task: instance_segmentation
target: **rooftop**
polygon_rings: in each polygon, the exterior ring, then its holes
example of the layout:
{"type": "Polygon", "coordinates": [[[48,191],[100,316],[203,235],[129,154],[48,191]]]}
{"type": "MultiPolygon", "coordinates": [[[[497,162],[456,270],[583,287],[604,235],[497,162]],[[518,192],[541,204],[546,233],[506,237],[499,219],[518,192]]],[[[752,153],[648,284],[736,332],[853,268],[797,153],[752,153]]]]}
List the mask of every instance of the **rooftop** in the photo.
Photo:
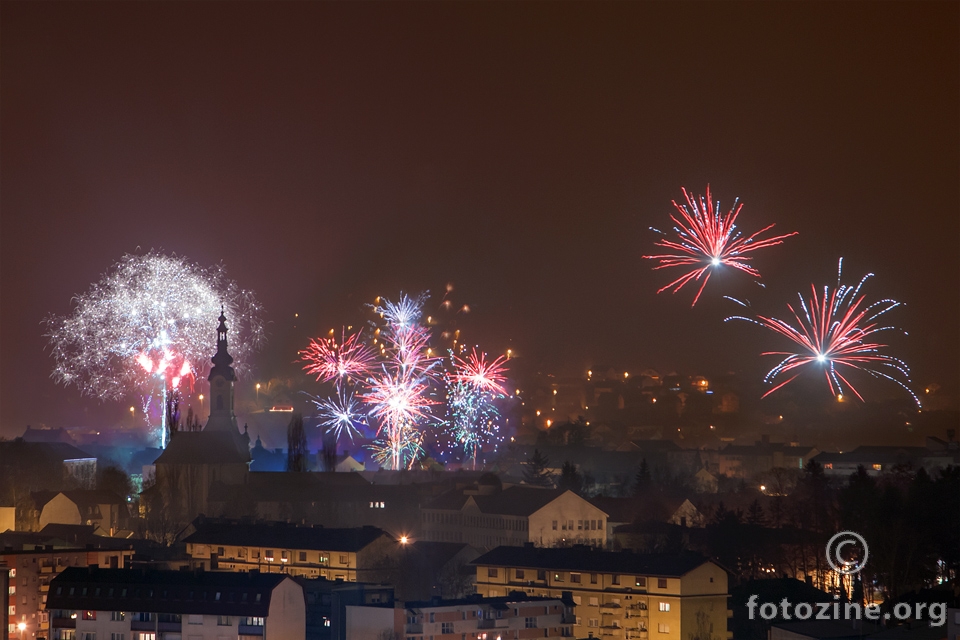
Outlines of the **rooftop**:
{"type": "Polygon", "coordinates": [[[358,552],[386,534],[381,529],[370,526],[355,528],[325,528],[321,526],[302,526],[280,522],[253,523],[226,519],[205,519],[195,521],[195,531],[182,540],[188,544],[197,544],[269,547],[281,549],[297,549],[327,551],[358,552]]]}
{"type": "Polygon", "coordinates": [[[504,566],[525,568],[642,575],[647,576],[680,577],[711,560],[695,553],[671,554],[640,554],[628,552],[604,551],[579,545],[569,548],[544,548],[528,546],[520,547],[502,546],[490,551],[473,561],[472,565],[491,566],[504,566]]]}
{"type": "Polygon", "coordinates": [[[157,613],[237,615],[249,616],[267,616],[272,590],[289,576],[281,574],[218,572],[202,572],[68,567],[51,581],[47,609],[110,611],[137,611],[157,613]]]}

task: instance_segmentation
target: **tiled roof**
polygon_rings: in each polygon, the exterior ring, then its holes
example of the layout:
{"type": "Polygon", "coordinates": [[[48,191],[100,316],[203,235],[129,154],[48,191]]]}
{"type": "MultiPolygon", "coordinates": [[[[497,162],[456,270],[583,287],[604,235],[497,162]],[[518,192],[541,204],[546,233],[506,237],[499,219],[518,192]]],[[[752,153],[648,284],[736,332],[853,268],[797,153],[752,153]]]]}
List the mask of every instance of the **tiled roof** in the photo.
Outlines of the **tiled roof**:
{"type": "Polygon", "coordinates": [[[680,577],[709,561],[706,557],[691,553],[677,554],[639,554],[628,552],[604,551],[582,546],[566,548],[544,548],[528,546],[521,547],[501,546],[488,552],[473,561],[472,565],[513,567],[552,570],[567,570],[589,572],[600,572],[649,576],[680,577]]]}
{"type": "Polygon", "coordinates": [[[566,493],[563,489],[548,489],[514,486],[502,491],[488,495],[464,495],[462,490],[453,490],[440,496],[425,507],[430,509],[453,510],[457,511],[461,510],[469,498],[472,498],[482,513],[498,515],[529,516],[566,493]]]}
{"type": "Polygon", "coordinates": [[[184,538],[183,542],[191,544],[205,544],[223,546],[253,546],[282,549],[298,549],[327,551],[358,552],[386,534],[381,529],[370,526],[355,528],[327,528],[320,526],[300,526],[280,522],[262,523],[247,523],[231,520],[205,520],[197,522],[195,532],[184,538]]]}
{"type": "Polygon", "coordinates": [[[201,572],[68,567],[51,581],[47,604],[49,609],[108,611],[132,611],[158,613],[258,616],[265,617],[268,613],[272,590],[289,576],[282,574],[268,573],[201,572]]]}
{"type": "Polygon", "coordinates": [[[199,432],[178,432],[170,441],[167,447],[156,460],[155,464],[205,464],[246,463],[251,461],[250,453],[242,444],[243,438],[239,432],[235,433],[218,431],[201,431],[199,432]]]}

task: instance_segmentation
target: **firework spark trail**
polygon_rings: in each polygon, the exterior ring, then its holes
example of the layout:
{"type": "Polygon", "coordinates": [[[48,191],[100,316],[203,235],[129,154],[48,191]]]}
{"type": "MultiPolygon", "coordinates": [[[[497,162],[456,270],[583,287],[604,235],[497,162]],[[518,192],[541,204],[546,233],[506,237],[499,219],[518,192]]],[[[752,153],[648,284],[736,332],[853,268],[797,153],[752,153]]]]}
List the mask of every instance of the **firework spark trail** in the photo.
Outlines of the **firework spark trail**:
{"type": "Polygon", "coordinates": [[[866,274],[856,286],[842,285],[842,258],[838,267],[837,285],[833,288],[825,285],[820,293],[812,284],[809,301],[798,292],[799,307],[787,304],[795,322],[795,326],[786,320],[758,315],[754,318],[733,316],[725,320],[744,320],[761,326],[787,338],[799,347],[800,351],[771,351],[760,354],[784,356],[783,360],[767,373],[764,381],[776,385],[766,393],[764,397],[790,383],[806,368],[821,366],[832,395],[841,395],[845,386],[863,402],[862,396],[838,367],[862,371],[876,377],[892,381],[907,391],[919,406],[919,398],[907,385],[910,381],[909,367],[901,359],[879,352],[890,345],[875,341],[873,336],[884,331],[897,330],[893,326],[879,324],[878,319],[901,304],[891,299],[884,299],[868,304],[860,290],[873,273],[866,274]],[[788,376],[786,380],[778,383],[780,376],[788,376]]]}
{"type": "Polygon", "coordinates": [[[494,396],[488,391],[466,382],[458,382],[451,376],[447,394],[448,402],[448,430],[454,441],[462,447],[465,456],[475,469],[477,456],[482,447],[499,439],[499,423],[500,414],[493,402],[494,396]]]}
{"type": "Polygon", "coordinates": [[[311,339],[307,349],[300,351],[301,361],[306,363],[302,369],[315,376],[318,382],[336,381],[338,388],[349,382],[357,384],[368,376],[376,356],[375,349],[360,341],[361,335],[360,331],[347,335],[344,328],[339,345],[333,338],[311,339]]]}
{"type": "MultiPolygon", "coordinates": [[[[686,204],[682,205],[672,201],[677,213],[671,215],[676,239],[660,239],[655,244],[672,252],[642,257],[660,261],[655,270],[677,267],[689,269],[686,273],[658,290],[657,294],[669,289],[674,294],[691,282],[703,280],[691,306],[695,306],[709,279],[713,269],[726,266],[740,270],[759,280],[761,274],[748,263],[750,253],[759,249],[781,244],[785,238],[796,235],[796,232],[768,238],[759,237],[776,225],[772,224],[748,236],[744,236],[737,228],[735,222],[743,206],[738,199],[726,214],[721,213],[719,200],[714,204],[708,184],[705,196],[695,197],[684,188],[683,192],[686,204]]],[[[667,235],[663,232],[651,227],[652,231],[667,235]]]]}
{"type": "MultiPolygon", "coordinates": [[[[103,400],[117,400],[132,392],[141,394],[144,406],[150,406],[150,397],[157,393],[164,394],[175,379],[201,375],[208,369],[216,319],[223,308],[230,320],[233,338],[231,348],[236,357],[238,374],[249,368],[252,353],[259,348],[263,338],[260,306],[253,294],[227,279],[223,267],[203,268],[182,258],[152,251],[144,255],[124,255],[88,292],[75,297],[73,314],[63,317],[52,316],[46,319],[47,336],[55,363],[52,378],[67,386],[74,385],[84,394],[103,400]]],[[[165,425],[161,425],[161,444],[164,437],[165,425]]]]}

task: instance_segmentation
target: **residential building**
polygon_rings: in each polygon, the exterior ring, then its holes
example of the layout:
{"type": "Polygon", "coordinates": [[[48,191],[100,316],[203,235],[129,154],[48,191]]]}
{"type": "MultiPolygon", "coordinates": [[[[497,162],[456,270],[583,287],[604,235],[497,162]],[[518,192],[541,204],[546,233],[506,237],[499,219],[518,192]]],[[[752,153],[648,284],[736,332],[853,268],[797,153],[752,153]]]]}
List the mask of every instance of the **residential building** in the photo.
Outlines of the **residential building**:
{"type": "Polygon", "coordinates": [[[216,483],[210,486],[208,515],[239,517],[255,513],[260,519],[320,524],[330,527],[348,528],[370,525],[384,529],[395,536],[418,536],[421,504],[435,497],[440,491],[434,485],[393,485],[373,484],[358,473],[308,472],[304,473],[270,472],[250,472],[244,485],[231,485],[216,483]]]}
{"type": "Polygon", "coordinates": [[[78,524],[91,525],[101,530],[107,535],[112,535],[127,524],[128,513],[125,498],[108,491],[94,490],[75,490],[59,492],[53,495],[41,506],[38,525],[42,528],[49,524],[78,524]]]}
{"type": "Polygon", "coordinates": [[[23,638],[52,639],[50,621],[47,614],[48,596],[51,581],[64,570],[73,567],[87,567],[92,564],[101,567],[123,567],[133,558],[134,550],[130,542],[102,538],[102,548],[84,547],[61,548],[53,546],[22,545],[18,550],[5,546],[0,552],[0,565],[6,564],[9,569],[9,584],[6,591],[10,599],[7,610],[12,629],[3,629],[5,638],[21,640],[20,632],[14,627],[21,622],[27,624],[23,638]]]}
{"type": "Polygon", "coordinates": [[[750,478],[775,468],[796,469],[803,469],[808,461],[820,453],[814,446],[802,446],[797,443],[771,443],[768,436],[764,435],[761,441],[753,445],[742,445],[730,444],[720,450],[718,455],[719,473],[728,477],[750,478]]]}
{"type": "Polygon", "coordinates": [[[466,598],[453,600],[432,599],[425,601],[410,601],[396,607],[346,606],[346,636],[352,640],[380,640],[385,637],[396,637],[408,640],[424,640],[444,638],[476,638],[482,640],[554,637],[573,637],[574,604],[569,591],[558,597],[537,597],[518,592],[513,592],[505,596],[486,598],[475,594],[466,598]]]}
{"type": "Polygon", "coordinates": [[[479,548],[487,549],[502,545],[522,545],[529,542],[542,546],[560,546],[579,543],[603,546],[607,539],[607,514],[570,490],[554,490],[517,486],[501,490],[498,485],[478,485],[468,490],[453,490],[439,497],[421,510],[421,538],[430,541],[463,542],[479,548]]]}
{"type": "Polygon", "coordinates": [[[641,554],[607,551],[581,546],[565,549],[500,546],[473,561],[477,571],[477,591],[486,597],[497,597],[519,589],[530,595],[556,597],[569,590],[576,606],[575,637],[582,638],[606,636],[650,640],[684,640],[690,637],[727,639],[731,637],[727,630],[728,577],[726,571],[711,560],[697,554],[641,554]]]}
{"type": "Polygon", "coordinates": [[[869,475],[874,476],[890,471],[899,466],[903,467],[908,466],[915,470],[923,466],[928,472],[960,463],[960,452],[955,446],[951,447],[936,438],[928,438],[927,447],[871,446],[861,446],[847,452],[831,453],[821,453],[813,458],[822,468],[825,475],[843,477],[847,477],[856,472],[861,465],[869,475]]]}
{"type": "Polygon", "coordinates": [[[374,581],[378,574],[390,568],[400,543],[375,527],[337,529],[318,526],[299,526],[280,522],[254,523],[235,520],[198,518],[191,527],[194,531],[181,540],[186,544],[187,554],[210,570],[242,572],[284,573],[307,578],[324,578],[349,582],[374,581]]]}
{"type": "Polygon", "coordinates": [[[48,603],[54,633],[50,640],[151,640],[177,638],[200,640],[280,638],[305,638],[305,600],[302,586],[289,576],[279,574],[171,571],[83,568],[68,568],[52,581],[48,603]]]}
{"type": "Polygon", "coordinates": [[[306,640],[348,640],[346,634],[346,606],[390,607],[394,606],[394,589],[389,585],[312,579],[295,578],[303,586],[306,603],[306,640]]]}

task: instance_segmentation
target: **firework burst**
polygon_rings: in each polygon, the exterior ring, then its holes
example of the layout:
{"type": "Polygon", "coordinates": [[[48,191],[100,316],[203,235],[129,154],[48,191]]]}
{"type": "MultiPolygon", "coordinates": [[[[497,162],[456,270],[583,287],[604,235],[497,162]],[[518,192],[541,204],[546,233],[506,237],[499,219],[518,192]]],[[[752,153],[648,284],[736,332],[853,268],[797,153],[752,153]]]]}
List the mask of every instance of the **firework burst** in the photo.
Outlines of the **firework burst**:
{"type": "Polygon", "coordinates": [[[900,303],[890,299],[868,303],[860,291],[872,273],[865,275],[855,287],[842,284],[842,258],[838,267],[837,285],[833,288],[825,285],[821,292],[812,284],[809,300],[798,293],[799,306],[787,305],[796,325],[780,319],[758,315],[754,318],[734,316],[726,320],[744,320],[761,326],[787,338],[798,347],[798,351],[772,351],[761,354],[783,356],[781,362],[768,372],[764,381],[775,385],[764,397],[792,382],[802,371],[814,368],[822,370],[831,393],[840,397],[846,387],[863,402],[861,395],[847,377],[850,371],[862,371],[872,376],[892,381],[907,391],[919,406],[919,399],[907,385],[910,381],[909,367],[900,359],[880,351],[890,345],[877,341],[876,334],[897,329],[893,326],[881,324],[880,317],[898,307],[900,303]]]}
{"type": "Polygon", "coordinates": [[[485,353],[478,353],[474,347],[466,359],[462,359],[451,353],[451,357],[456,371],[454,377],[457,382],[465,383],[485,392],[505,395],[506,391],[502,385],[506,380],[506,370],[504,366],[507,360],[506,356],[501,356],[492,361],[487,361],[485,353]]]}
{"type": "Polygon", "coordinates": [[[369,374],[376,355],[374,349],[361,341],[361,331],[347,335],[344,329],[339,345],[333,338],[312,339],[306,349],[300,352],[301,360],[306,363],[302,368],[308,373],[316,376],[317,381],[322,382],[336,381],[339,388],[346,382],[359,383],[369,374]]]}
{"type": "Polygon", "coordinates": [[[340,389],[337,395],[331,398],[321,398],[314,396],[309,396],[315,405],[321,418],[319,425],[324,428],[326,433],[334,435],[337,440],[344,436],[353,442],[355,437],[362,437],[361,428],[366,427],[366,415],[361,404],[353,394],[340,389]]]}
{"type": "MultiPolygon", "coordinates": [[[[66,385],[74,385],[84,394],[103,400],[117,400],[132,392],[141,394],[145,407],[150,407],[150,397],[166,396],[167,390],[208,370],[215,321],[222,309],[230,317],[233,335],[237,336],[232,346],[237,362],[237,372],[242,374],[249,365],[252,353],[259,348],[263,338],[260,306],[251,292],[243,290],[227,278],[222,267],[203,268],[182,258],[152,251],[144,255],[125,255],[86,293],[75,297],[73,314],[65,317],[48,317],[46,334],[55,363],[52,378],[66,385]]],[[[163,445],[165,425],[161,425],[160,438],[163,445]]]]}
{"type": "Polygon", "coordinates": [[[684,188],[683,192],[686,203],[682,205],[671,201],[677,212],[670,215],[674,225],[675,238],[668,238],[667,234],[654,228],[650,228],[665,237],[655,243],[670,252],[642,257],[646,259],[659,260],[655,270],[678,267],[685,269],[686,273],[658,290],[658,294],[669,289],[674,294],[691,282],[703,280],[692,303],[694,307],[702,293],[713,270],[725,266],[739,270],[759,280],[761,274],[748,263],[751,253],[759,249],[781,244],[785,238],[796,235],[796,232],[768,238],[759,237],[776,225],[772,224],[748,236],[737,230],[735,222],[743,206],[738,199],[726,214],[721,213],[720,202],[714,203],[708,184],[705,196],[695,197],[684,188]]]}

